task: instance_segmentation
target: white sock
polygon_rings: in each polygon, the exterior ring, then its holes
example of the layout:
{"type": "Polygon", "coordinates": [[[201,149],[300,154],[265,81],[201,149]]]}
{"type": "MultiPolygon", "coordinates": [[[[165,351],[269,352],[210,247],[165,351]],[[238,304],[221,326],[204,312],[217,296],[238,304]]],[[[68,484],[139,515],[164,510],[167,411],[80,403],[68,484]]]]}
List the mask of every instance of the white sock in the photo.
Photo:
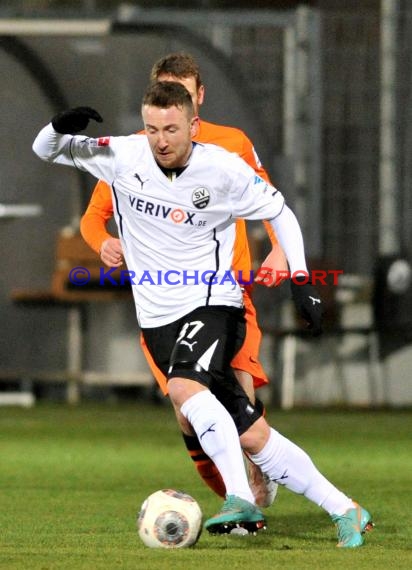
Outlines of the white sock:
{"type": "Polygon", "coordinates": [[[220,472],[226,487],[227,495],[235,495],[255,504],[254,497],[250,489],[245,469],[242,452],[236,427],[232,418],[224,407],[210,391],[206,390],[197,393],[189,398],[181,407],[181,412],[191,424],[206,454],[213,460],[220,472]]]}
{"type": "Polygon", "coordinates": [[[307,498],[321,507],[330,514],[342,514],[354,506],[352,500],[334,486],[319,472],[306,452],[272,428],[270,436],[265,446],[259,453],[250,455],[251,460],[255,463],[273,480],[298,494],[302,494],[307,498]]]}

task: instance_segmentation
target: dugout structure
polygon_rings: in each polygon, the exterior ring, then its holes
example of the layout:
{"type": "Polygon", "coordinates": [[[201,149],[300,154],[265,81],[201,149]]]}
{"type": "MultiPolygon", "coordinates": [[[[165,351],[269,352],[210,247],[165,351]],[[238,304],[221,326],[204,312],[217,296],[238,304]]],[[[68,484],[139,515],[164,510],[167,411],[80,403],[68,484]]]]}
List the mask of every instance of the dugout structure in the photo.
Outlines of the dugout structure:
{"type": "MultiPolygon", "coordinates": [[[[48,310],[38,310],[35,326],[30,315],[13,305],[8,295],[12,288],[48,287],[54,267],[53,255],[57,233],[66,225],[75,230],[93,183],[90,178],[71,172],[46,172],[31,155],[30,144],[37,130],[56,110],[87,102],[99,109],[105,118],[106,132],[127,133],[140,128],[136,96],[144,90],[152,62],[167,52],[183,49],[192,52],[200,62],[208,92],[203,112],[209,120],[240,126],[250,135],[274,182],[282,189],[301,220],[310,257],[332,260],[334,268],[370,279],[379,255],[393,255],[399,250],[410,256],[411,228],[409,180],[411,167],[409,137],[411,122],[409,99],[411,80],[407,64],[411,54],[411,7],[400,0],[382,0],[379,11],[370,7],[358,11],[321,10],[303,6],[292,10],[187,10],[138,8],[128,5],[107,15],[42,10],[30,19],[16,18],[11,10],[0,14],[0,65],[7,80],[0,96],[5,136],[0,142],[3,179],[0,202],[40,203],[44,214],[36,219],[3,221],[0,225],[1,239],[10,254],[1,286],[1,309],[8,326],[9,336],[0,343],[1,366],[12,370],[18,357],[20,367],[41,370],[46,364],[49,371],[65,368],[66,321],[64,311],[52,317],[56,331],[50,332],[48,310]],[[33,326],[39,347],[33,350],[33,326]],[[36,235],[36,248],[26,247],[36,235]]],[[[116,311],[108,306],[102,311],[89,310],[87,347],[81,370],[102,369],[112,366],[118,349],[99,353],[99,346],[112,336],[131,335],[134,317],[123,308],[116,311]]],[[[279,315],[264,312],[264,327],[277,326],[279,315]]],[[[353,397],[361,402],[369,398],[362,394],[353,397]]],[[[279,302],[286,302],[285,295],[279,292],[279,302]]],[[[130,368],[141,364],[131,360],[130,368]]],[[[367,316],[362,324],[370,325],[367,316]]]]}

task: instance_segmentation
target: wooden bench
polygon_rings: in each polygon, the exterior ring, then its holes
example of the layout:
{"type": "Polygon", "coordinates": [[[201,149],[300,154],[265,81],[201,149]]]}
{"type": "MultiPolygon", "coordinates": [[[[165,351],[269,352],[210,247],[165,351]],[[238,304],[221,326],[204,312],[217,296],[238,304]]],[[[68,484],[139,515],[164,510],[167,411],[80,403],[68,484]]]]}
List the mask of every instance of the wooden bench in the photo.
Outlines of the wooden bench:
{"type": "Polygon", "coordinates": [[[18,379],[22,381],[34,381],[64,383],[67,387],[66,396],[69,403],[79,402],[82,385],[151,385],[154,379],[149,371],[140,371],[124,374],[110,374],[84,370],[82,365],[85,330],[85,312],[90,303],[108,303],[121,300],[132,303],[133,299],[130,286],[121,286],[122,269],[120,268],[110,273],[111,277],[120,285],[114,285],[106,278],[102,284],[101,271],[107,271],[97,254],[90,249],[78,233],[63,231],[58,237],[55,254],[55,266],[49,290],[16,289],[11,292],[11,297],[14,302],[22,306],[34,308],[38,307],[61,308],[67,311],[67,330],[68,338],[67,345],[66,368],[62,370],[10,370],[0,369],[0,381],[18,379]],[[90,281],[84,285],[74,285],[70,280],[70,273],[73,268],[83,268],[90,276],[90,281]]]}
{"type": "Polygon", "coordinates": [[[126,268],[121,268],[110,271],[110,276],[118,285],[111,284],[111,279],[102,279],[102,275],[110,269],[104,268],[99,256],[86,244],[80,234],[63,231],[58,238],[55,253],[55,265],[51,281],[51,288],[46,290],[18,289],[12,291],[11,298],[17,302],[31,304],[75,303],[120,300],[128,300],[132,298],[130,286],[121,284],[122,272],[126,268]],[[89,279],[87,283],[75,285],[74,281],[76,268],[89,279]]]}

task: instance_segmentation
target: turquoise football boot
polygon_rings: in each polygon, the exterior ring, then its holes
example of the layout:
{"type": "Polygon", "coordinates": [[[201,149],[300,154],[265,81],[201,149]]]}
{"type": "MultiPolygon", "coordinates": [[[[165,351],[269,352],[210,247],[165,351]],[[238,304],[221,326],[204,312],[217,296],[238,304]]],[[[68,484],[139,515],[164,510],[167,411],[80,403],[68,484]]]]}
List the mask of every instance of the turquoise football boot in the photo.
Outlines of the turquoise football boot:
{"type": "Polygon", "coordinates": [[[348,510],[342,515],[332,515],[332,520],[335,524],[337,529],[338,542],[337,546],[344,548],[354,548],[362,546],[364,543],[364,533],[371,530],[374,526],[371,515],[363,508],[355,503],[355,507],[348,510]]]}
{"type": "Polygon", "coordinates": [[[207,530],[212,534],[230,534],[233,529],[241,528],[245,529],[249,533],[255,533],[261,529],[266,528],[265,518],[259,508],[253,504],[245,500],[234,495],[228,495],[220,512],[207,520],[204,525],[207,530]]]}

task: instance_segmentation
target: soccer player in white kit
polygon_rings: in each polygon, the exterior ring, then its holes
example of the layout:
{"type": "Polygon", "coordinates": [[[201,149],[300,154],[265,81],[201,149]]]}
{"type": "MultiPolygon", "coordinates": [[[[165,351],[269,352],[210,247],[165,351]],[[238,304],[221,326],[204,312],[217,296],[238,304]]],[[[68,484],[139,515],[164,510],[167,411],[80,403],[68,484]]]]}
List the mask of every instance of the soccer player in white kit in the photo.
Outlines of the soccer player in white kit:
{"type": "Polygon", "coordinates": [[[194,430],[204,450],[216,464],[225,483],[227,494],[221,511],[206,521],[204,526],[211,532],[229,532],[238,525],[254,532],[265,524],[263,514],[255,504],[248,482],[240,445],[270,479],[316,503],[330,514],[338,529],[339,547],[357,547],[364,543],[363,534],[373,526],[370,514],[331,484],[317,469],[307,454],[268,425],[237,382],[229,363],[245,338],[241,290],[231,271],[236,218],[270,220],[290,265],[292,295],[298,310],[316,334],[321,330],[322,305],[317,293],[308,280],[302,235],[296,217],[286,205],[282,194],[263,180],[237,156],[215,146],[191,142],[197,123],[190,94],[180,83],[160,82],[149,87],[143,99],[142,113],[146,134],[123,137],[103,137],[96,139],[74,134],[86,128],[90,118],[101,122],[101,116],[91,108],[83,107],[60,113],[38,135],[33,145],[34,152],[45,161],[78,167],[111,184],[116,220],[132,286],[138,320],[147,345],[158,367],[167,373],[169,395],[178,417],[194,430]]]}

